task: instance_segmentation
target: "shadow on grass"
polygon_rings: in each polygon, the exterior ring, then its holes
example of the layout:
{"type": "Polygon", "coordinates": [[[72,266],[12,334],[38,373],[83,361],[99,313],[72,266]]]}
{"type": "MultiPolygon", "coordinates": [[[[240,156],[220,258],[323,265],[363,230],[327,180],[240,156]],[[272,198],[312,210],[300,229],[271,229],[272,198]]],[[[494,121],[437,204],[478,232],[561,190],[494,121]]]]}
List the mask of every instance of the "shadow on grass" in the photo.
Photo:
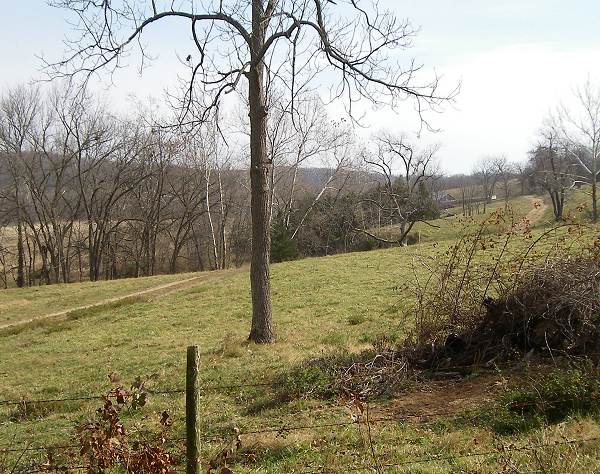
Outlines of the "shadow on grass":
{"type": "Polygon", "coordinates": [[[64,402],[46,402],[42,403],[28,402],[24,400],[23,402],[12,406],[0,414],[0,418],[7,419],[11,422],[15,423],[26,422],[43,419],[56,414],[70,414],[79,412],[82,404],[70,401],[64,402]]]}
{"type": "Polygon", "coordinates": [[[600,418],[600,390],[599,369],[574,368],[569,370],[557,369],[545,374],[536,374],[520,387],[510,390],[497,400],[482,408],[472,416],[465,415],[457,424],[470,425],[474,424],[491,428],[496,434],[509,435],[528,432],[549,425],[559,423],[569,418],[576,418],[590,416],[595,419],[600,418]]]}

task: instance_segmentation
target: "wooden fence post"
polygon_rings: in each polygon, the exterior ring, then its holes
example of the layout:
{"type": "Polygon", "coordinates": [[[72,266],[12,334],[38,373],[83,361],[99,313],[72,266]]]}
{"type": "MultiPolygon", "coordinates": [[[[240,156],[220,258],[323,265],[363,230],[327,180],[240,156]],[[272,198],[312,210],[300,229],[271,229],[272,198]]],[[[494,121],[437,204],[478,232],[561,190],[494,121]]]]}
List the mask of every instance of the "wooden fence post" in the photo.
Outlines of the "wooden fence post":
{"type": "Polygon", "coordinates": [[[200,437],[199,414],[199,384],[198,380],[199,370],[199,350],[197,345],[187,347],[186,393],[186,455],[187,465],[186,470],[187,474],[201,474],[200,453],[200,437]]]}

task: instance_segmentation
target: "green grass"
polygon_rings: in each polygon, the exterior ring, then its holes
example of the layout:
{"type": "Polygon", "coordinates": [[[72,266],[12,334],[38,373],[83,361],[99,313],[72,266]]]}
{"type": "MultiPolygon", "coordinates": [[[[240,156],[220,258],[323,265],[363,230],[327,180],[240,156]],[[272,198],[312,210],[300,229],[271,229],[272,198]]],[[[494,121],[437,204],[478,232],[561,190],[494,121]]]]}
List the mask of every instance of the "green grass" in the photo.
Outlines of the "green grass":
{"type": "MultiPolygon", "coordinates": [[[[153,375],[153,386],[159,388],[183,387],[184,383],[184,359],[186,346],[193,343],[202,347],[203,383],[235,384],[241,381],[255,382],[272,377],[278,372],[311,356],[317,357],[325,351],[365,348],[364,337],[397,326],[395,311],[390,310],[396,299],[393,287],[407,273],[397,261],[406,249],[389,250],[305,260],[273,266],[273,300],[278,342],[272,346],[245,345],[250,311],[248,274],[244,272],[218,282],[211,282],[151,301],[135,301],[114,307],[97,309],[74,320],[47,324],[14,334],[0,335],[0,352],[13,355],[0,361],[0,398],[49,398],[103,393],[109,386],[107,374],[117,372],[125,382],[153,375]],[[358,325],[349,324],[348,317],[355,314],[361,314],[365,321],[358,325]]],[[[16,422],[4,421],[0,430],[5,445],[14,435],[21,443],[35,433],[37,443],[60,443],[71,436],[74,423],[96,406],[92,403],[70,403],[54,407],[55,411],[16,422]]],[[[255,390],[243,389],[226,393],[211,393],[203,399],[205,434],[225,432],[234,425],[249,428],[275,422],[268,413],[257,416],[243,416],[248,406],[266,395],[255,390]]],[[[173,410],[177,435],[182,435],[183,401],[181,397],[167,398],[151,399],[150,410],[155,411],[168,407],[173,410]]],[[[275,418],[291,423],[309,419],[311,401],[296,414],[297,407],[285,405],[275,418]]],[[[12,416],[14,410],[4,410],[3,420],[12,416]]]]}
{"type": "Polygon", "coordinates": [[[486,407],[480,412],[477,422],[489,427],[497,433],[508,434],[531,430],[549,424],[555,424],[575,416],[589,416],[599,419],[600,411],[600,384],[597,371],[593,370],[572,369],[566,368],[550,370],[542,370],[527,373],[526,381],[508,391],[501,396],[497,402],[486,407]]]}
{"type": "MultiPolygon", "coordinates": [[[[510,196],[519,196],[521,192],[521,187],[520,183],[518,179],[513,179],[509,181],[508,191],[510,196]]],[[[503,182],[498,182],[495,187],[493,195],[496,195],[499,200],[504,200],[505,193],[504,186],[503,182]]],[[[452,195],[456,199],[460,199],[462,195],[461,188],[457,187],[458,188],[452,188],[446,189],[442,192],[452,195]]],[[[480,187],[479,189],[474,195],[480,197],[483,195],[483,191],[480,187]]]]}
{"type": "MultiPolygon", "coordinates": [[[[585,185],[578,189],[567,189],[563,211],[563,216],[565,217],[569,216],[577,220],[586,220],[590,218],[592,206],[591,199],[591,190],[590,186],[585,185]]],[[[544,221],[549,223],[555,221],[551,200],[545,195],[544,197],[548,205],[544,218],[544,221]]]]}
{"type": "Polygon", "coordinates": [[[105,281],[50,285],[27,288],[10,288],[6,290],[0,290],[0,326],[23,320],[54,313],[85,305],[93,304],[103,300],[122,296],[199,275],[198,273],[189,273],[185,274],[163,275],[158,276],[105,281]]]}
{"type": "MultiPolygon", "coordinates": [[[[102,394],[112,386],[107,374],[118,374],[125,386],[141,376],[155,390],[181,388],[185,382],[185,348],[192,343],[201,346],[201,381],[203,387],[280,380],[280,385],[293,384],[296,396],[285,399],[280,391],[262,387],[245,387],[202,390],[202,456],[211,459],[234,434],[234,427],[246,431],[267,427],[350,421],[349,411],[343,403],[327,397],[327,379],[310,370],[290,377],[290,369],[312,358],[365,350],[382,335],[401,336],[407,328],[400,316],[411,300],[403,287],[423,271],[422,262],[445,249],[450,240],[442,244],[434,242],[407,247],[286,262],[272,266],[273,306],[277,343],[263,346],[246,343],[250,316],[250,293],[247,269],[154,298],[142,298],[85,311],[63,321],[48,321],[14,332],[0,331],[0,399],[29,398],[56,398],[102,394]],[[308,387],[314,382],[320,389],[312,393],[308,387]]],[[[234,472],[343,472],[349,467],[368,469],[371,454],[363,430],[350,426],[242,436],[242,450],[236,455],[234,472]]],[[[415,458],[489,450],[504,444],[543,443],[548,440],[599,435],[600,427],[594,420],[583,417],[566,420],[563,424],[499,438],[484,427],[473,427],[396,422],[372,426],[374,449],[381,462],[392,464],[415,458]]],[[[20,446],[33,439],[34,445],[71,443],[75,424],[91,416],[100,402],[72,402],[18,407],[0,405],[0,446],[20,446]]],[[[7,291],[0,294],[1,303],[16,309],[19,300],[31,300],[30,311],[54,311],[136,289],[163,283],[168,276],[151,279],[125,280],[7,291]]],[[[526,452],[518,452],[508,459],[507,455],[469,457],[387,468],[385,472],[495,472],[510,462],[516,472],[539,469],[537,458],[526,452]]],[[[123,420],[133,439],[148,430],[157,430],[159,414],[167,409],[173,417],[172,438],[184,436],[184,399],[176,395],[150,395],[147,407],[124,411],[123,420]]],[[[592,472],[600,470],[598,458],[599,443],[538,450],[547,472],[592,472]]],[[[386,401],[373,401],[372,410],[385,410],[386,401]]],[[[24,459],[41,457],[39,453],[27,452],[24,459]]]]}
{"type": "MultiPolygon", "coordinates": [[[[482,221],[490,216],[491,213],[495,211],[505,209],[506,203],[504,200],[496,200],[491,203],[486,205],[486,212],[483,214],[483,205],[480,206],[481,213],[468,217],[462,216],[462,207],[449,208],[442,213],[442,217],[425,222],[416,222],[411,231],[411,236],[421,243],[446,241],[456,239],[466,232],[475,231],[482,221]]],[[[532,199],[539,198],[538,196],[520,196],[509,200],[509,206],[514,212],[515,220],[517,221],[525,216],[532,208],[532,199]]],[[[383,228],[376,234],[388,238],[392,238],[396,235],[398,231],[396,227],[390,228],[383,228]]]]}

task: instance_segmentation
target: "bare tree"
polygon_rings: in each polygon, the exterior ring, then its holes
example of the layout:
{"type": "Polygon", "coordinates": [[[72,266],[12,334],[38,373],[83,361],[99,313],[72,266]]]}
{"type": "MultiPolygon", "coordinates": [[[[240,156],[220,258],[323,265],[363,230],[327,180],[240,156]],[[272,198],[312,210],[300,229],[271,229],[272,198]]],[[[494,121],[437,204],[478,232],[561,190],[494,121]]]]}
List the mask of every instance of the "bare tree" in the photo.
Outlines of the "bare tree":
{"type": "MultiPolygon", "coordinates": [[[[334,164],[331,169],[340,172],[348,162],[348,156],[341,157],[337,154],[338,150],[351,143],[353,139],[351,130],[342,123],[336,123],[330,119],[320,98],[313,94],[299,94],[295,99],[294,109],[290,104],[280,104],[281,113],[277,124],[273,124],[273,135],[284,135],[283,139],[276,140],[280,145],[278,152],[274,155],[274,176],[272,190],[275,204],[279,207],[282,213],[285,227],[289,230],[293,205],[298,189],[298,176],[300,167],[316,159],[321,166],[331,165],[329,157],[333,157],[334,164]]],[[[335,177],[334,173],[328,179],[328,186],[335,177]]]]}
{"type": "Polygon", "coordinates": [[[419,84],[415,78],[420,68],[411,62],[402,66],[389,60],[392,50],[409,48],[415,32],[408,21],[398,21],[391,12],[380,12],[375,3],[363,6],[354,0],[333,2],[325,0],[256,0],[206,1],[200,7],[193,2],[186,8],[184,3],[127,0],[94,2],[87,0],[51,0],[52,5],[71,10],[80,20],[73,30],[80,35],[68,42],[70,49],[63,60],[51,66],[54,76],[81,74],[87,78],[104,68],[117,68],[122,65],[123,55],[136,46],[142,48],[142,62],[149,59],[143,49],[142,33],[163,20],[175,19],[187,22],[199,58],[188,56],[191,74],[181,108],[181,122],[198,120],[191,113],[194,104],[201,110],[200,119],[205,118],[218,106],[223,95],[239,87],[243,78],[247,79],[250,125],[252,245],[251,286],[253,314],[249,339],[262,343],[274,341],[269,272],[271,199],[270,185],[272,168],[267,151],[267,98],[270,89],[277,83],[293,97],[297,76],[302,73],[313,76],[322,64],[338,72],[340,81],[333,95],[346,99],[350,109],[360,97],[376,102],[384,100],[393,106],[407,97],[414,99],[419,113],[427,106],[436,106],[448,98],[448,94],[437,94],[437,79],[419,84]]]}
{"type": "Polygon", "coordinates": [[[567,190],[573,182],[569,171],[570,166],[570,162],[567,150],[561,144],[559,133],[552,125],[548,125],[540,131],[540,142],[537,146],[530,154],[530,165],[533,170],[536,182],[549,196],[553,205],[554,216],[557,221],[562,219],[567,190]]]}
{"type": "MultiPolygon", "coordinates": [[[[289,220],[292,211],[291,206],[287,209],[288,214],[287,217],[286,227],[290,233],[290,238],[295,239],[306,219],[320,200],[329,192],[335,195],[339,195],[342,191],[351,175],[353,166],[355,165],[356,151],[352,137],[346,129],[338,130],[334,127],[324,127],[322,137],[326,140],[326,144],[321,148],[320,152],[325,152],[325,156],[321,156],[321,162],[327,166],[323,171],[326,172],[319,190],[317,189],[308,206],[304,211],[292,230],[289,220]]],[[[290,203],[293,198],[290,194],[290,203]]]]}
{"type": "Polygon", "coordinates": [[[153,275],[157,272],[157,251],[159,235],[170,222],[166,212],[174,197],[172,193],[168,193],[169,184],[175,179],[170,172],[173,167],[173,161],[177,151],[177,139],[157,126],[150,126],[144,137],[147,142],[139,158],[139,165],[136,169],[143,177],[138,186],[133,187],[126,199],[126,205],[128,209],[126,224],[128,228],[126,233],[132,241],[131,253],[135,264],[134,276],[153,275]]]}
{"type": "Polygon", "coordinates": [[[90,100],[81,101],[73,99],[68,125],[70,133],[66,146],[73,157],[77,180],[77,189],[80,197],[87,233],[87,242],[89,273],[89,279],[96,282],[101,276],[102,261],[106,262],[103,270],[108,271],[108,265],[114,264],[114,252],[110,255],[105,255],[110,245],[114,246],[115,234],[119,228],[127,219],[124,210],[127,206],[126,199],[130,192],[148,177],[152,173],[147,167],[144,159],[147,155],[149,142],[147,131],[142,123],[119,120],[105,111],[102,107],[90,100]]]}
{"type": "Polygon", "coordinates": [[[197,142],[193,137],[187,137],[183,144],[181,163],[179,169],[175,169],[168,183],[168,194],[172,196],[168,214],[169,224],[165,229],[171,243],[171,255],[169,259],[169,272],[174,273],[177,269],[177,261],[181,251],[187,241],[195,237],[195,228],[198,224],[199,219],[206,211],[205,199],[211,199],[205,192],[208,187],[206,180],[206,162],[203,158],[203,150],[196,146],[197,142]]]}
{"type": "Polygon", "coordinates": [[[73,153],[67,144],[71,141],[70,120],[70,110],[68,97],[54,89],[49,98],[40,107],[40,114],[30,130],[32,147],[31,152],[23,156],[21,170],[28,196],[29,205],[23,210],[30,230],[40,251],[43,263],[43,273],[53,282],[61,281],[65,283],[70,282],[71,260],[71,242],[75,225],[79,216],[81,200],[75,188],[76,178],[73,153]]]}
{"type": "Polygon", "coordinates": [[[509,162],[505,155],[499,155],[492,160],[492,165],[495,169],[497,177],[500,182],[504,197],[505,202],[508,202],[510,195],[510,182],[514,174],[512,163],[509,162]]]}
{"type": "Polygon", "coordinates": [[[521,195],[523,196],[531,192],[530,185],[533,179],[534,172],[529,163],[525,161],[515,161],[512,165],[516,179],[519,181],[521,195]]]}
{"type": "MultiPolygon", "coordinates": [[[[435,146],[419,151],[410,143],[406,137],[383,134],[376,138],[377,150],[375,154],[365,153],[364,160],[371,168],[381,176],[383,183],[377,187],[378,197],[362,201],[373,204],[376,208],[379,215],[383,214],[386,221],[399,225],[399,235],[393,242],[405,245],[407,236],[416,222],[424,220],[424,216],[430,208],[430,201],[427,197],[426,183],[436,177],[435,155],[439,147],[435,146]]],[[[388,242],[392,242],[363,228],[358,230],[378,240],[388,242]]]]}
{"type": "Polygon", "coordinates": [[[477,179],[482,189],[484,204],[483,212],[486,213],[485,205],[491,202],[494,195],[496,186],[499,178],[498,167],[496,164],[498,157],[490,156],[481,159],[474,167],[473,174],[477,179]]]}
{"type": "Polygon", "coordinates": [[[459,181],[459,185],[463,216],[470,217],[475,213],[479,214],[480,197],[478,195],[479,187],[472,176],[463,175],[459,181]]]}
{"type": "Polygon", "coordinates": [[[11,191],[4,197],[12,199],[17,229],[17,276],[16,280],[17,286],[22,287],[25,282],[24,272],[25,268],[24,248],[23,211],[27,198],[23,192],[22,154],[31,150],[31,130],[40,113],[41,102],[38,89],[25,86],[18,86],[7,91],[0,100],[0,155],[3,159],[5,169],[11,180],[11,191]]]}
{"type": "Polygon", "coordinates": [[[158,126],[159,121],[146,110],[134,121],[113,116],[90,97],[73,96],[72,91],[58,88],[43,93],[35,88],[20,86],[3,93],[0,102],[0,223],[3,228],[0,249],[0,286],[9,286],[11,278],[19,286],[73,281],[72,272],[77,268],[79,282],[85,272],[90,279],[150,275],[165,271],[173,272],[184,266],[188,269],[203,269],[207,259],[211,268],[224,268],[230,261],[229,250],[234,242],[236,264],[247,258],[250,239],[245,230],[249,215],[247,185],[243,171],[229,168],[231,149],[212,146],[218,134],[208,125],[195,130],[206,135],[198,140],[198,133],[181,136],[178,129],[158,126]]]}
{"type": "Polygon", "coordinates": [[[561,138],[570,157],[577,165],[578,170],[574,173],[577,181],[590,185],[591,189],[592,219],[594,223],[598,220],[597,197],[597,185],[600,172],[600,88],[592,85],[589,80],[583,85],[575,90],[576,105],[571,109],[562,104],[558,110],[555,120],[556,127],[561,133],[561,138]]]}

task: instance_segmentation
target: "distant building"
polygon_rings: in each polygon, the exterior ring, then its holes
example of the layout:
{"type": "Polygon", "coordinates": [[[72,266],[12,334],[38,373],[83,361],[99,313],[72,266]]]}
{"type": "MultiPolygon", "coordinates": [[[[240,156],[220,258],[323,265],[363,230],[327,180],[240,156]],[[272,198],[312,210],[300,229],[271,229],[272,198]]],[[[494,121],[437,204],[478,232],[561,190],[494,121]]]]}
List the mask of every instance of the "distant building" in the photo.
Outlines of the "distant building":
{"type": "Polygon", "coordinates": [[[457,200],[453,195],[444,192],[434,193],[434,198],[436,202],[439,209],[445,209],[457,206],[457,200]]]}
{"type": "Polygon", "coordinates": [[[437,193],[434,195],[434,199],[439,202],[456,202],[456,198],[452,195],[448,193],[440,192],[441,193],[437,193]]]}

